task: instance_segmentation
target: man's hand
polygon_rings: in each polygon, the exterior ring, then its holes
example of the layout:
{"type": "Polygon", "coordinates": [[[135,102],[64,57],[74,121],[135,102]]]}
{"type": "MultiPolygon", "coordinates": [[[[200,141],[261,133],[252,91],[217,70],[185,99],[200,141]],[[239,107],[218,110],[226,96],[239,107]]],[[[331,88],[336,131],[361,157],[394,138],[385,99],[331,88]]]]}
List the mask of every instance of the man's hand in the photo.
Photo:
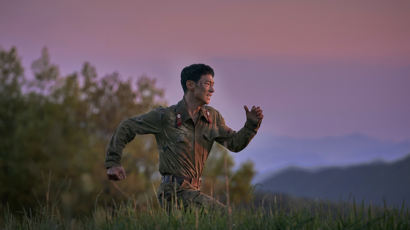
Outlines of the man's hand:
{"type": "Polygon", "coordinates": [[[117,181],[118,180],[122,180],[126,178],[126,173],[123,167],[121,166],[115,166],[107,169],[107,173],[108,179],[117,181]]]}
{"type": "Polygon", "coordinates": [[[260,108],[258,105],[258,107],[252,106],[252,108],[250,112],[248,108],[245,104],[244,106],[244,110],[245,108],[247,120],[251,121],[254,124],[260,123],[263,118],[263,112],[260,108]]]}

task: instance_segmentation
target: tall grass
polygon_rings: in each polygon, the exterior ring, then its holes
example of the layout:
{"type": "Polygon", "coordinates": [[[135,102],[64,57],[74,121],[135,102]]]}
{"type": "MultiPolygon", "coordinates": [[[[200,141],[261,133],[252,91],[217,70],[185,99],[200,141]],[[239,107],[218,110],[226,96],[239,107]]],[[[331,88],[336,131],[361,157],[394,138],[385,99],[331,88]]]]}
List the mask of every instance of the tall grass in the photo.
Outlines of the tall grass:
{"type": "Polygon", "coordinates": [[[351,203],[335,204],[327,202],[300,202],[296,204],[282,200],[280,196],[276,196],[273,199],[262,200],[258,205],[253,204],[234,207],[230,210],[176,209],[169,211],[159,208],[157,202],[147,199],[145,206],[136,206],[133,200],[121,204],[110,206],[96,206],[93,212],[81,217],[71,218],[63,217],[54,205],[45,205],[35,211],[24,211],[18,214],[12,212],[6,207],[2,208],[0,218],[0,229],[112,229],[236,229],[358,229],[410,229],[410,212],[404,205],[400,208],[374,207],[370,205],[351,203]]]}

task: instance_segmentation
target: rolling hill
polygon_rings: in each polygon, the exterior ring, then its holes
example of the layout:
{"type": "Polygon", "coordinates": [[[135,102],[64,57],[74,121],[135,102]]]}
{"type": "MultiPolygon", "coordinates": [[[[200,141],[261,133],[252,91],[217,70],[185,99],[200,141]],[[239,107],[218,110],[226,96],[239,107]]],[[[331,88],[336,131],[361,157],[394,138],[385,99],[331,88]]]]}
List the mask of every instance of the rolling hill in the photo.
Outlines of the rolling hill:
{"type": "Polygon", "coordinates": [[[285,193],[293,196],[335,201],[352,201],[353,197],[357,202],[365,201],[367,203],[382,205],[385,200],[387,205],[399,207],[405,199],[406,207],[410,207],[410,154],[406,157],[391,163],[381,162],[381,161],[364,164],[345,167],[329,167],[312,170],[292,167],[281,171],[273,175],[261,183],[260,189],[265,192],[272,192],[285,193]]]}

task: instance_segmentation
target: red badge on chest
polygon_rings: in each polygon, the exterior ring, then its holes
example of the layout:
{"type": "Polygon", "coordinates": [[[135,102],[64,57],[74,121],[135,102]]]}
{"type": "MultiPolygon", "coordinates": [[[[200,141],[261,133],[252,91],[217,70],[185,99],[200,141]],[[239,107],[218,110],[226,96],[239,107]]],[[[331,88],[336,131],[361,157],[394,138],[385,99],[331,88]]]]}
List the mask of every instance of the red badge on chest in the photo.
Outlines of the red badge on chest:
{"type": "Polygon", "coordinates": [[[212,121],[209,111],[206,111],[206,114],[209,124],[212,124],[212,121]]]}
{"type": "Polygon", "coordinates": [[[180,127],[182,124],[181,114],[177,113],[176,118],[176,127],[180,127]]]}

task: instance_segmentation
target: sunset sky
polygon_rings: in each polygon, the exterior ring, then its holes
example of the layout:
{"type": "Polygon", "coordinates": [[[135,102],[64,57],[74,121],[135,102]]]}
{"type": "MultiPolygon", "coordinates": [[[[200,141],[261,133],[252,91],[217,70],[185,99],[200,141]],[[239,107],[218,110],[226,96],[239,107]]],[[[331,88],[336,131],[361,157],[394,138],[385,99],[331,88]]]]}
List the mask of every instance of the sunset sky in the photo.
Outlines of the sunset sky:
{"type": "MultiPolygon", "coordinates": [[[[166,89],[166,100],[172,105],[182,98],[182,91],[179,81],[180,72],[184,66],[200,62],[210,64],[215,70],[215,93],[210,104],[221,112],[228,124],[235,129],[241,128],[245,120],[243,105],[260,105],[264,112],[265,117],[255,142],[262,146],[269,137],[286,137],[302,139],[312,139],[359,134],[385,142],[402,142],[410,139],[410,1],[347,0],[343,1],[314,0],[310,1],[244,1],[124,1],[54,1],[19,1],[0,0],[0,46],[6,49],[16,46],[26,68],[26,76],[30,75],[29,67],[32,61],[40,56],[41,48],[47,45],[53,62],[58,64],[63,75],[80,70],[83,63],[88,60],[95,66],[100,76],[117,71],[124,77],[146,74],[157,79],[158,85],[166,89]]],[[[246,156],[251,159],[256,146],[244,150],[246,156]]]]}

